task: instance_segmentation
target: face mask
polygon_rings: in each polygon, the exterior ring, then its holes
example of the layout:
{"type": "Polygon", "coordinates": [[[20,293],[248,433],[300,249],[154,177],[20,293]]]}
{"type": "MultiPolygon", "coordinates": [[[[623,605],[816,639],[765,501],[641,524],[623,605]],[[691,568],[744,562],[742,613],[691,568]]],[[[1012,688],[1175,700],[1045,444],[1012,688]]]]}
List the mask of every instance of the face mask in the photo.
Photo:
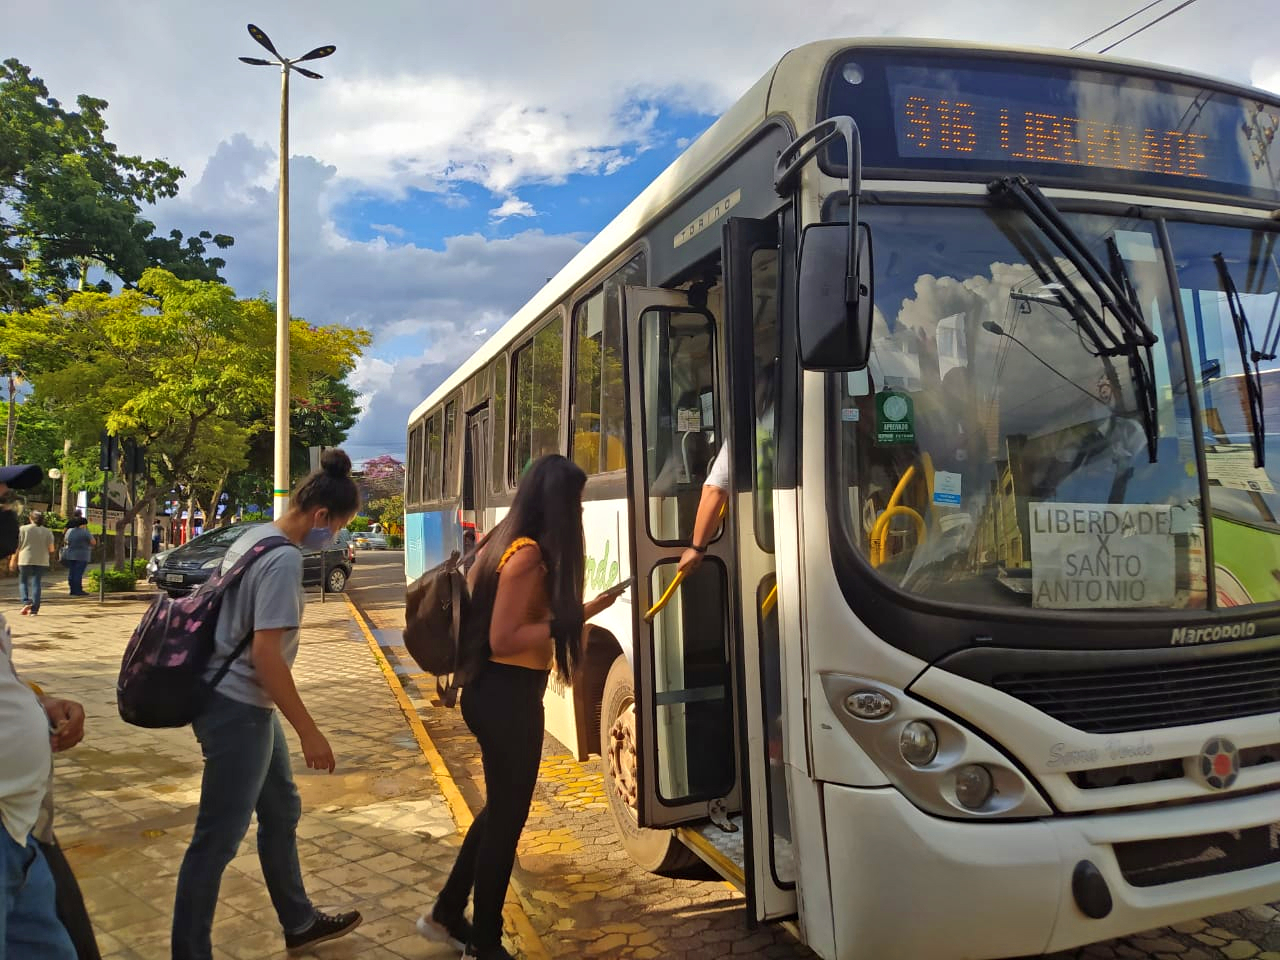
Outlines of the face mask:
{"type": "Polygon", "coordinates": [[[327,547],[334,538],[334,534],[330,531],[328,527],[313,527],[303,538],[302,545],[304,548],[317,550],[327,547]]]}

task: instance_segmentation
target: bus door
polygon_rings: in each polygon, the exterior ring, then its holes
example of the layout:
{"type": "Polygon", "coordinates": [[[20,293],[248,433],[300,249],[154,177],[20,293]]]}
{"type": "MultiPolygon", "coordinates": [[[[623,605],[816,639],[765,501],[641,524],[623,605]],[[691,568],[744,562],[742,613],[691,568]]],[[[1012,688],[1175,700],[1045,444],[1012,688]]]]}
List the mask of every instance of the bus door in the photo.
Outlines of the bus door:
{"type": "MultiPolygon", "coordinates": [[[[733,547],[723,525],[697,570],[675,588],[678,561],[691,536],[704,481],[713,458],[724,441],[723,348],[720,331],[710,312],[692,307],[678,290],[625,287],[629,457],[628,464],[633,530],[634,612],[638,814],[640,826],[659,828],[711,821],[705,835],[723,840],[730,852],[714,864],[733,879],[733,862],[741,873],[740,784],[733,623],[737,579],[733,547]]],[[[694,845],[704,860],[716,857],[716,850],[694,845]]]]}
{"type": "Polygon", "coordinates": [[[774,542],[775,406],[780,370],[779,229],[777,219],[730,218],[724,228],[724,347],[727,363],[733,497],[725,521],[733,533],[740,596],[735,624],[741,769],[745,770],[743,812],[748,908],[757,920],[782,919],[798,913],[790,810],[783,752],[782,655],[774,542]]]}
{"type": "Polygon", "coordinates": [[[484,534],[484,518],[485,494],[488,489],[489,441],[490,421],[488,404],[467,412],[463,468],[462,499],[463,540],[465,549],[470,550],[477,537],[484,534]]]}

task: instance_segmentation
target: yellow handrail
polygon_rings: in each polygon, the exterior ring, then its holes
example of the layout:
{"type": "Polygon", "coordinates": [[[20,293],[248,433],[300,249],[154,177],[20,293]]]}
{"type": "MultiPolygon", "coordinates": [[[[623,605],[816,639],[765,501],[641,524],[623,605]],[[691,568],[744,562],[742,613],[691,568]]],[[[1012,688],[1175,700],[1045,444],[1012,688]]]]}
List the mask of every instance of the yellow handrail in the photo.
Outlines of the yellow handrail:
{"type": "Polygon", "coordinates": [[[656,616],[668,603],[676,590],[684,580],[685,576],[684,571],[677,571],[671,582],[659,599],[644,615],[644,619],[646,623],[651,623],[656,616]]]}
{"type": "MultiPolygon", "coordinates": [[[[645,623],[651,623],[656,616],[668,603],[686,576],[683,571],[677,571],[672,581],[655,604],[644,614],[645,623]]],[[[722,503],[718,515],[717,520],[721,522],[727,513],[728,501],[722,503]]]]}
{"type": "Polygon", "coordinates": [[[767,617],[777,604],[778,594],[778,587],[776,583],[761,605],[761,613],[762,617],[767,617]]]}
{"type": "MultiPolygon", "coordinates": [[[[892,516],[909,515],[916,523],[919,543],[927,539],[927,527],[919,512],[909,507],[901,506],[899,502],[909,484],[915,475],[916,468],[914,464],[907,468],[898,482],[886,508],[877,518],[870,535],[870,558],[873,566],[878,566],[885,561],[884,552],[887,529],[892,516]]],[[[934,482],[932,461],[928,453],[923,453],[921,457],[929,499],[932,499],[934,482]]]]}
{"type": "MultiPolygon", "coordinates": [[[[913,519],[916,525],[918,542],[923,542],[926,538],[926,525],[922,517],[917,511],[910,507],[899,505],[895,505],[885,510],[880,519],[885,520],[884,527],[887,533],[888,522],[893,516],[906,515],[913,519]]],[[[881,538],[878,542],[878,554],[873,555],[873,565],[878,566],[885,561],[885,538],[881,538]]]]}

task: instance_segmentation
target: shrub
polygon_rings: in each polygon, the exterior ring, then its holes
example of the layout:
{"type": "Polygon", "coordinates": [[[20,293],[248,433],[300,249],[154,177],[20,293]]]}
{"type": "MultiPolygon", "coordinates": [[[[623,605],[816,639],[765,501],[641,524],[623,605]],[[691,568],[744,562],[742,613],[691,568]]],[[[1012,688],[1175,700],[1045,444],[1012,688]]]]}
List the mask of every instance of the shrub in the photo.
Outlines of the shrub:
{"type": "Polygon", "coordinates": [[[348,525],[348,529],[354,533],[366,532],[370,530],[371,526],[371,522],[368,517],[360,516],[356,516],[348,525]]]}
{"type": "Polygon", "coordinates": [[[400,549],[403,545],[403,538],[393,534],[386,537],[387,542],[389,549],[400,549]]]}
{"type": "MultiPolygon", "coordinates": [[[[133,591],[136,587],[137,577],[133,571],[108,569],[105,573],[105,592],[109,593],[133,591]]],[[[101,570],[90,570],[86,577],[86,588],[89,593],[99,592],[101,570]]]]}
{"type": "Polygon", "coordinates": [[[147,559],[140,557],[134,557],[126,569],[131,571],[137,580],[145,578],[146,574],[147,559]]]}

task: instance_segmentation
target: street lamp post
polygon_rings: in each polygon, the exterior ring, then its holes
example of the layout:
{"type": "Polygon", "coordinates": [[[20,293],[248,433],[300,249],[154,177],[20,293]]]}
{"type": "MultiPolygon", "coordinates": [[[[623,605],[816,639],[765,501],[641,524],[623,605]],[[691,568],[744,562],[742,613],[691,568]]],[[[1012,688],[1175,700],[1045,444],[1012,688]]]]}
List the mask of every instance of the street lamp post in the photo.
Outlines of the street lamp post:
{"type": "Polygon", "coordinates": [[[324,45],[292,60],[285,58],[278,52],[264,31],[250,23],[247,28],[250,36],[274,56],[273,60],[241,56],[240,61],[253,65],[280,66],[282,76],[280,119],[280,176],[279,191],[276,371],[273,502],[273,515],[278,520],[287,509],[290,483],[289,418],[290,381],[289,366],[289,189],[288,101],[290,72],[295,71],[310,79],[321,79],[322,75],[298,66],[299,62],[323,58],[335,52],[335,45],[324,45]]]}

